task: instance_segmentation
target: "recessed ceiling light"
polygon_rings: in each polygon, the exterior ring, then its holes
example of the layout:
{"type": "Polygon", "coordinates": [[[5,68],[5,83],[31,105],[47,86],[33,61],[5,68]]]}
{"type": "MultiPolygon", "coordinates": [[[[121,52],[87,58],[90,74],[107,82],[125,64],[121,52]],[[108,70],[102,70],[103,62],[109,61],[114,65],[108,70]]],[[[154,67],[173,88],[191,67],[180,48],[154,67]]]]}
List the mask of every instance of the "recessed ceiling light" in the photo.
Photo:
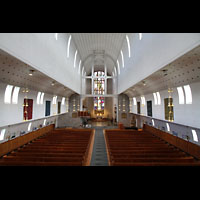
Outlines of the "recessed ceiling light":
{"type": "Polygon", "coordinates": [[[30,70],[29,72],[29,76],[33,76],[34,70],[30,70]]]}

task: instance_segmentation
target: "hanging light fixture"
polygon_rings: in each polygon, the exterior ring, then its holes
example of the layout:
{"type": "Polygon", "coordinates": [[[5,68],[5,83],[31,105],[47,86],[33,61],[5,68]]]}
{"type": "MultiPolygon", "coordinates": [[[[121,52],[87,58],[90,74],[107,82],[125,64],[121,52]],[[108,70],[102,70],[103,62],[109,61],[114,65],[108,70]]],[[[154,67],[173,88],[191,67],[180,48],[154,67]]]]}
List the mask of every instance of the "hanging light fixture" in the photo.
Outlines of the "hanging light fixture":
{"type": "Polygon", "coordinates": [[[173,116],[173,107],[174,107],[171,94],[173,92],[173,88],[168,88],[168,95],[169,93],[168,98],[168,109],[169,107],[168,120],[170,121],[174,121],[173,116]]]}
{"type": "Polygon", "coordinates": [[[24,101],[23,105],[25,117],[24,115],[24,121],[28,121],[28,94],[27,94],[29,91],[29,89],[27,88],[23,88],[22,92],[26,94],[23,95],[26,95],[24,97],[24,101]]]}

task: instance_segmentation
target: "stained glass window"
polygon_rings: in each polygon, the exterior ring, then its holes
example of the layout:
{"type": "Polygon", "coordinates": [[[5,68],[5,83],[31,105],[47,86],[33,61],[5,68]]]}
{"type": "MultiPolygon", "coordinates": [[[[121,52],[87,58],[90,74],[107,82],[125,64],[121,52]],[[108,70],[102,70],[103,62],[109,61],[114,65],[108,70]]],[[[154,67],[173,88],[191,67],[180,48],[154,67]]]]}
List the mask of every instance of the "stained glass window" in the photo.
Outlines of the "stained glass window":
{"type": "Polygon", "coordinates": [[[94,110],[104,110],[104,105],[105,105],[104,101],[104,97],[94,97],[94,110]]]}
{"type": "MultiPolygon", "coordinates": [[[[94,94],[101,94],[101,95],[105,94],[105,79],[103,78],[98,78],[94,79],[94,94]]],[[[94,110],[104,110],[104,97],[94,97],[94,110]]],[[[94,72],[94,75],[98,77],[105,76],[105,73],[102,71],[96,71],[98,72],[94,72]]]]}
{"type": "MultiPolygon", "coordinates": [[[[105,79],[103,78],[98,78],[94,79],[94,94],[105,94],[105,79]]],[[[104,72],[100,71],[96,71],[98,72],[94,72],[94,75],[98,77],[104,76],[105,75],[104,72]]]]}

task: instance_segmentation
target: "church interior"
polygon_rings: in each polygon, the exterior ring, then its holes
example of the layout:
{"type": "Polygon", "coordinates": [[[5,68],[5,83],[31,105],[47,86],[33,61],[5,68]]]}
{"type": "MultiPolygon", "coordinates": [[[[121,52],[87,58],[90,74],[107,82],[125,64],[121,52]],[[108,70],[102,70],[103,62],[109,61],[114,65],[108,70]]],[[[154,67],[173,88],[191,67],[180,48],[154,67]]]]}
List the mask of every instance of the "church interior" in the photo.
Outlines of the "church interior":
{"type": "Polygon", "coordinates": [[[1,112],[0,121],[0,166],[200,166],[200,33],[194,33],[0,33],[0,108],[1,112]]]}

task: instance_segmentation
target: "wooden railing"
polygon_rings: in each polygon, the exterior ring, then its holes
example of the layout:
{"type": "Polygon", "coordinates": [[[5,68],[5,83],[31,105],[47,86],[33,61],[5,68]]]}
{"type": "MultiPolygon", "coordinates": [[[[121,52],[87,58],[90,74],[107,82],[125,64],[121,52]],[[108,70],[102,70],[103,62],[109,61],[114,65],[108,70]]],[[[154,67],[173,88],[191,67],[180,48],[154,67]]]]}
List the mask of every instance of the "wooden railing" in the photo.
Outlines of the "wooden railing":
{"type": "Polygon", "coordinates": [[[184,151],[197,158],[198,159],[200,159],[200,146],[193,143],[187,141],[181,138],[175,136],[166,132],[160,130],[148,125],[144,124],[143,128],[144,130],[153,134],[162,139],[175,146],[184,151]]]}
{"type": "Polygon", "coordinates": [[[33,140],[53,130],[55,126],[56,125],[52,124],[50,125],[35,131],[31,132],[19,137],[13,139],[0,144],[0,157],[10,152],[15,149],[19,148],[19,147],[24,145],[33,140]]]}

